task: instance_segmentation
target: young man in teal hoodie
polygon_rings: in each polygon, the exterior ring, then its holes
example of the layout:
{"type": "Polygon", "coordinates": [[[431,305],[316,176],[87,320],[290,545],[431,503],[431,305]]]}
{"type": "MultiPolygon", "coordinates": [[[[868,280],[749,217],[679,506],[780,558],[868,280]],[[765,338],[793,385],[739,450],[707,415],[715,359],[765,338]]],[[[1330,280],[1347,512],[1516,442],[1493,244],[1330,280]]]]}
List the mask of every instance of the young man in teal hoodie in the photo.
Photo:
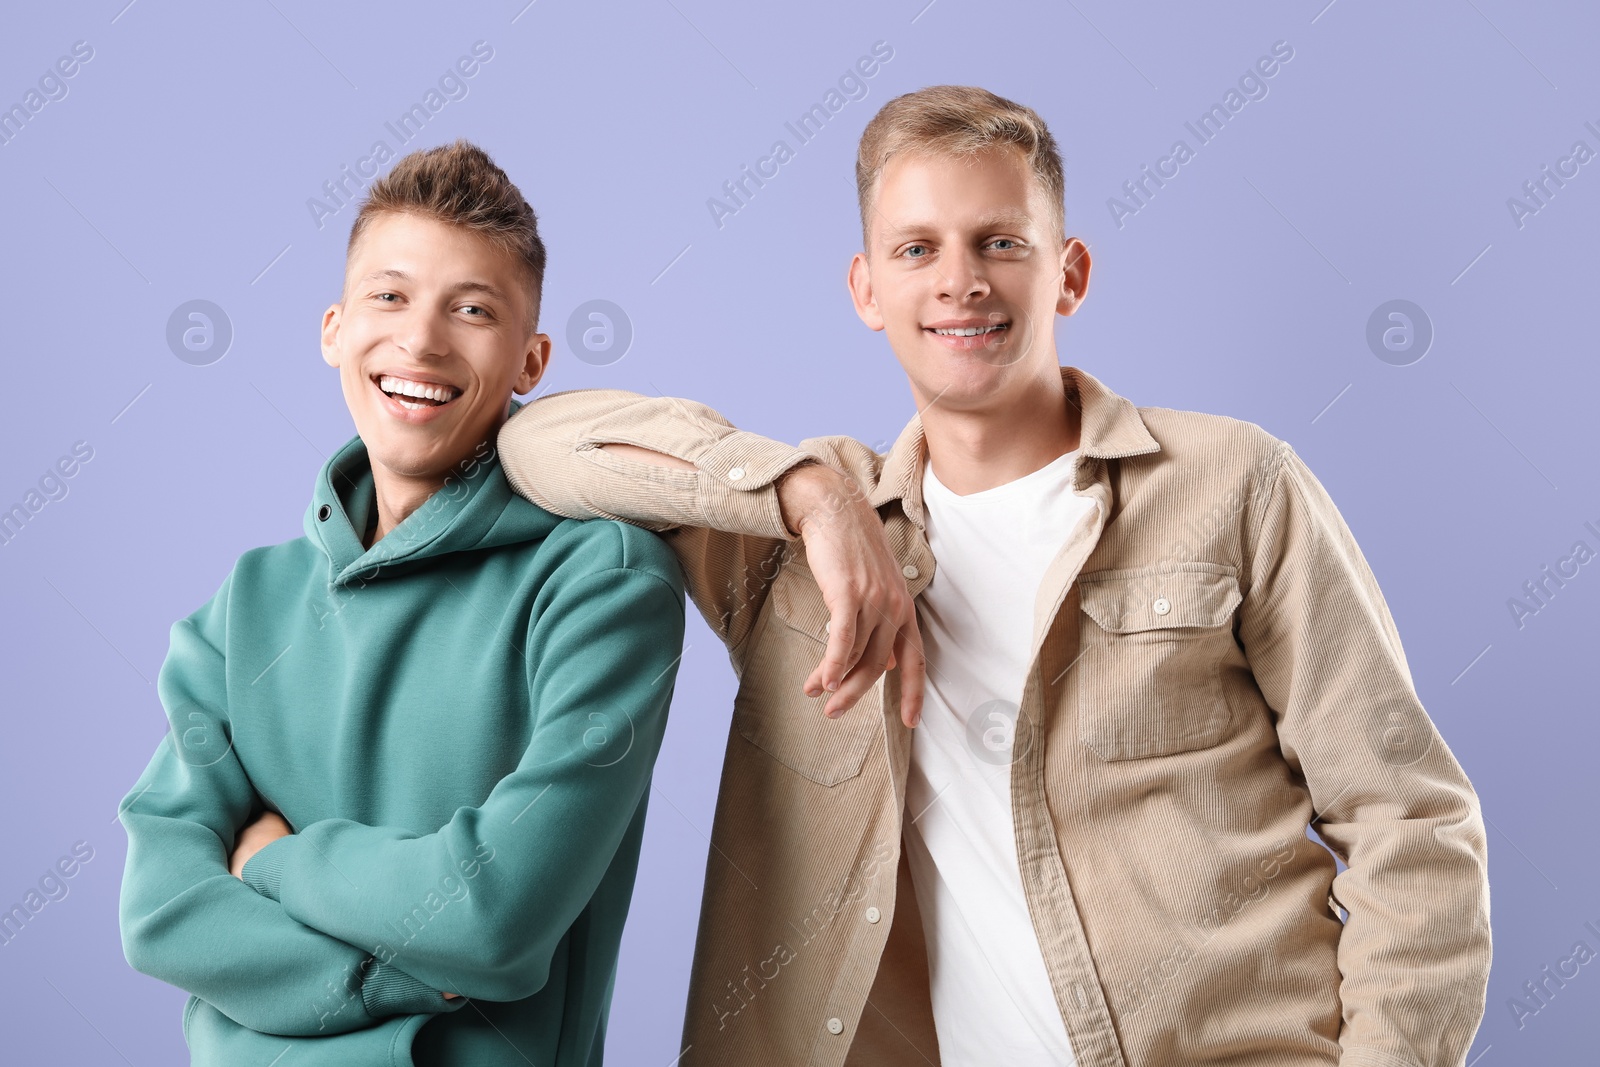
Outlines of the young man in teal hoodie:
{"type": "Polygon", "coordinates": [[[564,520],[511,492],[493,448],[496,431],[545,371],[551,340],[535,331],[545,255],[534,214],[518,190],[480,149],[461,141],[408,156],[372,188],[351,231],[343,295],[322,320],[323,358],[336,369],[358,433],[321,468],[301,539],[245,552],[212,600],[175,626],[157,687],[173,728],[120,806],[129,844],[119,912],[124,953],[135,968],[189,991],[183,1028],[195,1065],[600,1064],[619,945],[637,866],[650,780],[671,698],[684,630],[683,576],[673,554],[654,534],[621,522],[564,520]]]}

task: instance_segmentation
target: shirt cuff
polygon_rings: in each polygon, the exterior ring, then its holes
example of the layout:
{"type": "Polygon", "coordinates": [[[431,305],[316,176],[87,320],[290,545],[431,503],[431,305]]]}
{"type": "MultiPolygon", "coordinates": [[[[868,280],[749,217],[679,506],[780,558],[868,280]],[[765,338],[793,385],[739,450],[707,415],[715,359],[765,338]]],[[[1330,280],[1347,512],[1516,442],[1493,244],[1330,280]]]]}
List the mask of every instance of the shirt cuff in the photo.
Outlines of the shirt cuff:
{"type": "Polygon", "coordinates": [[[375,959],[367,970],[361,989],[363,1006],[369,1015],[378,1019],[401,1014],[429,1014],[458,1009],[465,1004],[466,998],[446,1000],[440,992],[408,973],[392,965],[385,964],[375,959]]]}
{"type": "Polygon", "coordinates": [[[696,467],[709,478],[702,479],[702,505],[707,525],[714,529],[743,534],[787,540],[797,539],[784,522],[774,482],[783,474],[806,461],[824,462],[813,453],[746,431],[735,431],[726,435],[696,460],[696,467]]]}
{"type": "Polygon", "coordinates": [[[260,894],[274,900],[280,899],[282,869],[285,858],[285,850],[279,847],[284,842],[294,840],[292,834],[274,840],[256,852],[244,865],[241,872],[243,880],[260,894]]]}

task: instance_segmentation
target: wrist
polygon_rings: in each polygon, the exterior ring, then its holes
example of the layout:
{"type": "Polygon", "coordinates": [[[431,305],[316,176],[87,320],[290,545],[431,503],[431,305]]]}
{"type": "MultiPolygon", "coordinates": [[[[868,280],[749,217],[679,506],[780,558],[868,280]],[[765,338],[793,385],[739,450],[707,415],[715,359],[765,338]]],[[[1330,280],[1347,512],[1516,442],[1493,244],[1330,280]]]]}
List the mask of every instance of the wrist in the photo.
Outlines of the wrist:
{"type": "Polygon", "coordinates": [[[289,835],[269,842],[255,851],[242,866],[239,878],[262,895],[274,900],[280,900],[282,869],[285,858],[285,849],[272,847],[293,836],[289,835]]]}
{"type": "Polygon", "coordinates": [[[803,537],[807,524],[818,515],[837,510],[848,496],[852,484],[846,475],[816,460],[808,460],[784,473],[775,484],[783,523],[794,538],[803,537]]]}

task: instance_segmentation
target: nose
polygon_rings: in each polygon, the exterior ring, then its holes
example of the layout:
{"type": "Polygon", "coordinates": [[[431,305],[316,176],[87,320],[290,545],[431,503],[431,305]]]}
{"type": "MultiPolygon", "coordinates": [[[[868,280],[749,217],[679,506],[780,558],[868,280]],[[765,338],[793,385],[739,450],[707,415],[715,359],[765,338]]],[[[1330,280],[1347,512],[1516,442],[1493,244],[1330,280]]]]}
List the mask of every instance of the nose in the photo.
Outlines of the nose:
{"type": "Polygon", "coordinates": [[[989,294],[990,286],[986,278],[982,259],[970,249],[958,248],[944,255],[940,275],[940,297],[957,301],[981,299],[989,294]]]}
{"type": "Polygon", "coordinates": [[[447,347],[445,342],[443,325],[433,313],[419,308],[413,308],[399,316],[394,339],[397,346],[408,355],[419,361],[444,355],[447,347]]]}

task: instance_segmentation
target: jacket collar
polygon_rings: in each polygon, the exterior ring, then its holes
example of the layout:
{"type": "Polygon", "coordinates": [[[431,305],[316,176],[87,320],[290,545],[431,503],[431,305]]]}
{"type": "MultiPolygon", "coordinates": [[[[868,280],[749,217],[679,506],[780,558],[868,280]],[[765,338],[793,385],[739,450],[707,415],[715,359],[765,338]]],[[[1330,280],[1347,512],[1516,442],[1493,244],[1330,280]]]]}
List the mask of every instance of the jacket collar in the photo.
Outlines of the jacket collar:
{"type": "MultiPolygon", "coordinates": [[[[1115,393],[1086,371],[1076,367],[1064,366],[1060,368],[1064,394],[1080,413],[1080,447],[1082,455],[1108,460],[1159,451],[1161,445],[1150,435],[1136,407],[1127,399],[1115,393]]],[[[921,485],[926,448],[920,411],[904,428],[886,458],[870,502],[876,508],[896,499],[918,529],[925,529],[921,485]]]]}

